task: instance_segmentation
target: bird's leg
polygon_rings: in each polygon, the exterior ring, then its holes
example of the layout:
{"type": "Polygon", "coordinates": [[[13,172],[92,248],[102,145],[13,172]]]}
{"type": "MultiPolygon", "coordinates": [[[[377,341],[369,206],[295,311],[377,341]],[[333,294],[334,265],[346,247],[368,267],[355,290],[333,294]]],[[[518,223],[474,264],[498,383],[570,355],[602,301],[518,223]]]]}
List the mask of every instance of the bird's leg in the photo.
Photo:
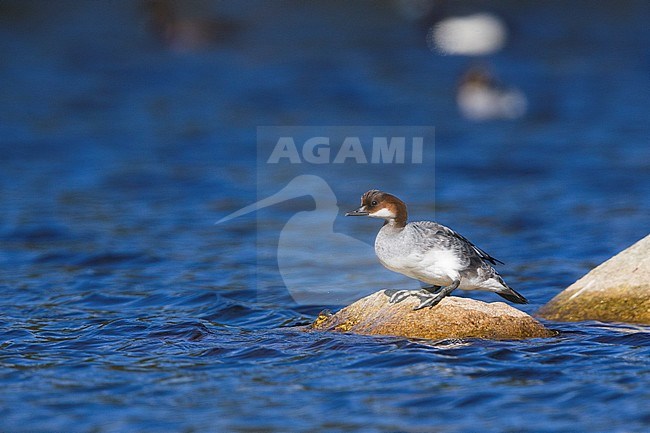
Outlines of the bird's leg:
{"type": "Polygon", "coordinates": [[[456,279],[452,284],[442,288],[435,294],[431,293],[423,294],[419,293],[415,295],[421,300],[420,304],[413,309],[418,310],[427,307],[432,307],[436,305],[445,297],[452,293],[460,284],[460,279],[456,279]]]}
{"type": "Polygon", "coordinates": [[[443,287],[444,286],[431,285],[433,286],[422,287],[420,291],[422,293],[438,293],[443,287]]]}

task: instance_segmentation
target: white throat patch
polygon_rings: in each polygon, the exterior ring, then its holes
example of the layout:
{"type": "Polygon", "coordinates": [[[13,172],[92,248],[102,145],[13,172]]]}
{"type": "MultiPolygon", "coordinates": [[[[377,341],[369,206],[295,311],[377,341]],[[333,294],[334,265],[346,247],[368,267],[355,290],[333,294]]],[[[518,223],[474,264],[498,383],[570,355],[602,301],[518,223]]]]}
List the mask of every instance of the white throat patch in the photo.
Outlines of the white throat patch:
{"type": "Polygon", "coordinates": [[[394,218],[397,216],[387,208],[382,208],[377,211],[373,213],[369,213],[368,217],[379,218],[394,218]]]}

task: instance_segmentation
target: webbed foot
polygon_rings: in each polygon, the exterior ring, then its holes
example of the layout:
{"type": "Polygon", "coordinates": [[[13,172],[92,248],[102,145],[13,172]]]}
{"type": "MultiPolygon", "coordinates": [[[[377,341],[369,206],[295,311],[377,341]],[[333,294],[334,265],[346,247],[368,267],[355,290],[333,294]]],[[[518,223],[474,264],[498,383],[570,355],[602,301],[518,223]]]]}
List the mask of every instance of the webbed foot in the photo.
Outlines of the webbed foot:
{"type": "Polygon", "coordinates": [[[429,297],[433,294],[439,293],[442,288],[441,286],[431,286],[429,287],[425,287],[419,290],[400,290],[396,291],[390,296],[389,303],[399,303],[411,296],[419,297],[429,297]]]}
{"type": "Polygon", "coordinates": [[[395,303],[399,303],[411,296],[415,296],[419,292],[415,290],[398,290],[392,294],[389,300],[389,303],[393,304],[395,303]]]}
{"type": "Polygon", "coordinates": [[[415,311],[427,307],[432,307],[436,305],[445,297],[452,293],[460,284],[460,280],[457,280],[448,286],[442,287],[438,289],[435,294],[425,289],[426,288],[414,295],[420,299],[420,304],[413,309],[415,311]]]}
{"type": "Polygon", "coordinates": [[[429,294],[431,293],[425,295],[421,294],[416,295],[420,301],[419,305],[413,308],[414,311],[427,307],[432,307],[438,304],[446,295],[441,296],[441,294],[429,294]]]}

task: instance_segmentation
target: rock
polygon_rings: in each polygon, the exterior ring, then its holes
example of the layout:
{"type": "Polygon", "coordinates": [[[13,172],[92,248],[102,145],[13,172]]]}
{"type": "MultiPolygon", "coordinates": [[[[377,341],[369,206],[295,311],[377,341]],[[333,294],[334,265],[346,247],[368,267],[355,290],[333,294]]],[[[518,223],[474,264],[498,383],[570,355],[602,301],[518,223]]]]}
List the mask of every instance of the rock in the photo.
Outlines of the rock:
{"type": "Polygon", "coordinates": [[[650,234],[633,245],[598,266],[556,296],[537,312],[537,316],[554,321],[576,321],[593,320],[650,324],[650,234]]]}
{"type": "Polygon", "coordinates": [[[398,304],[390,304],[388,295],[382,290],[357,301],[334,314],[323,312],[311,326],[312,329],[355,333],[369,335],[388,335],[412,338],[435,339],[475,338],[494,339],[517,339],[555,336],[556,332],[549,330],[529,315],[502,302],[487,303],[467,298],[453,297],[445,297],[436,307],[413,310],[420,302],[416,297],[410,297],[398,304]]]}

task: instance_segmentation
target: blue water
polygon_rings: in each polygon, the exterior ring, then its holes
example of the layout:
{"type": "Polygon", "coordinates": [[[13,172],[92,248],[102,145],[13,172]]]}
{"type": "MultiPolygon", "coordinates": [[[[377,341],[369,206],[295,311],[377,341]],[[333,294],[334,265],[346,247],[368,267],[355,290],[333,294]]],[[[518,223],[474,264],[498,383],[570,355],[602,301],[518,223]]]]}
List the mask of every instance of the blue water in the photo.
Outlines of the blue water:
{"type": "MultiPolygon", "coordinates": [[[[537,431],[641,432],[650,430],[650,328],[642,326],[597,323],[546,323],[561,334],[556,338],[513,342],[475,341],[411,341],[400,338],[302,332],[293,327],[310,323],[321,309],[341,306],[296,303],[280,278],[276,254],[280,228],[297,212],[314,210],[314,200],[303,196],[218,226],[213,222],[285,186],[285,179],[259,178],[258,125],[434,125],[435,153],[429,147],[421,166],[385,167],[324,166],[317,172],[332,184],[341,212],[356,207],[361,193],[377,186],[405,198],[415,219],[434,217],[458,230],[505,263],[500,269],[508,282],[532,301],[521,308],[530,314],[594,266],[648,234],[650,223],[650,32],[648,3],[496,3],[493,7],[508,23],[511,38],[505,49],[485,59],[503,82],[522,89],[529,99],[529,112],[520,120],[474,123],[460,117],[454,102],[454,86],[470,59],[430,53],[425,42],[426,28],[436,16],[410,21],[390,2],[252,2],[186,3],[212,24],[212,36],[199,43],[170,42],[151,22],[152,9],[135,2],[83,2],[1,1],[0,10],[0,342],[0,430],[9,432],[298,431],[537,431]]],[[[358,274],[347,283],[362,296],[382,287],[375,283],[380,267],[369,248],[358,253],[358,274]]],[[[346,219],[339,212],[334,230],[371,244],[377,222],[346,219]]],[[[326,258],[310,265],[310,276],[342,284],[326,258]]],[[[449,3],[441,14],[482,11],[485,3],[449,3]]]]}

